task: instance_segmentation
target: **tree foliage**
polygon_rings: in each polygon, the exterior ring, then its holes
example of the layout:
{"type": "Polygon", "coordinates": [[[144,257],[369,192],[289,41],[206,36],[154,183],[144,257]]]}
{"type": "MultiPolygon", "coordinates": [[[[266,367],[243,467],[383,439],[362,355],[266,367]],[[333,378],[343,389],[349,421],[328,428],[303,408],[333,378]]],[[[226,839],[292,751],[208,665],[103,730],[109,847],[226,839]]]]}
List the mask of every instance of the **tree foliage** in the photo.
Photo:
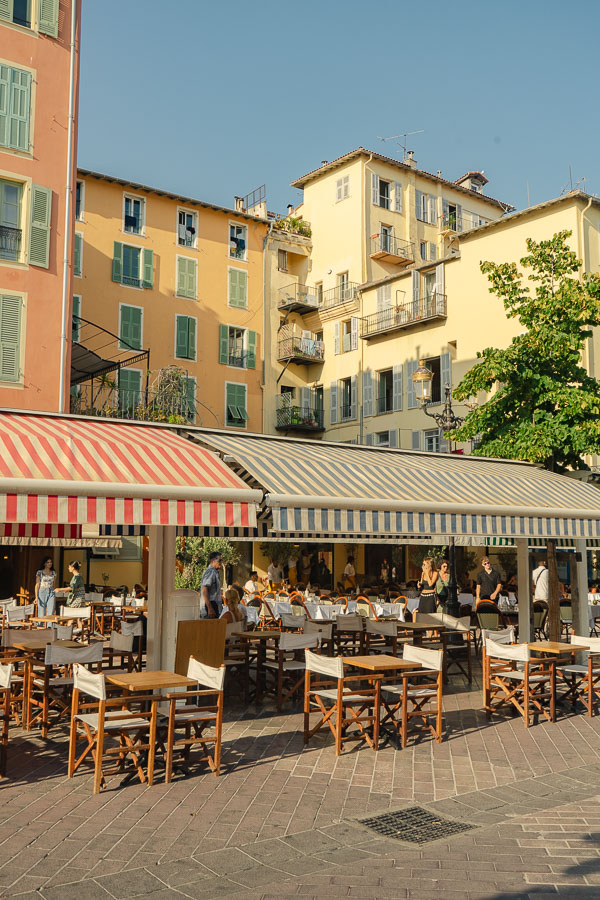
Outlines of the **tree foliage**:
{"type": "Polygon", "coordinates": [[[582,351],[593,326],[600,325],[600,275],[581,272],[581,263],[566,242],[571,232],[563,231],[540,243],[527,239],[528,255],[519,260],[533,289],[525,283],[525,274],[513,263],[482,262],[480,270],[490,278],[490,291],[502,299],[508,318],[518,318],[524,329],[506,349],[487,348],[477,354],[478,360],[452,393],[460,401],[485,390],[489,395],[486,402],[468,414],[463,425],[452,433],[452,439],[460,441],[480,438],[474,454],[531,461],[557,471],[584,467],[583,454],[600,453],[600,385],[582,366],[582,351]]]}
{"type": "Polygon", "coordinates": [[[208,564],[209,555],[213,552],[221,553],[224,564],[234,564],[239,561],[240,555],[237,547],[226,538],[220,537],[189,537],[185,538],[179,537],[177,541],[177,554],[183,566],[181,571],[177,570],[175,577],[175,588],[180,589],[190,589],[199,591],[203,574],[208,564]]]}

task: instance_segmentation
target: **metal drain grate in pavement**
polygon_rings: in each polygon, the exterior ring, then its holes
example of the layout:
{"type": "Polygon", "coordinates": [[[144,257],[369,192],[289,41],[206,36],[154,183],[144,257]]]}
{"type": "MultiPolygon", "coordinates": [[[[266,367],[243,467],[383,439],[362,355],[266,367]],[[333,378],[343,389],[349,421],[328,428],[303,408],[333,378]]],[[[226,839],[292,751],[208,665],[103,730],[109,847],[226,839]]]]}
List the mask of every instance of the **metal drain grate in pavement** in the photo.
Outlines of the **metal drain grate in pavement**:
{"type": "Polygon", "coordinates": [[[447,819],[434,814],[427,810],[419,807],[410,807],[394,813],[388,813],[358,821],[364,825],[375,831],[379,835],[413,843],[420,844],[452,836],[473,829],[474,825],[447,819]]]}

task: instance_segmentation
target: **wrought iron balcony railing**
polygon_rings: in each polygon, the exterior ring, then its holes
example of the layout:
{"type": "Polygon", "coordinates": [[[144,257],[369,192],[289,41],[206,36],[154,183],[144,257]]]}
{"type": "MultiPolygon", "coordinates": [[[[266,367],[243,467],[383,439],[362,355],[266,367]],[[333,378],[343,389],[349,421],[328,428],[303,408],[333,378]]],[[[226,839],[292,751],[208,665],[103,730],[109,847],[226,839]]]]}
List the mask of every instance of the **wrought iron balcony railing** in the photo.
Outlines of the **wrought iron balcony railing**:
{"type": "Polygon", "coordinates": [[[317,288],[299,283],[293,283],[279,289],[278,294],[278,309],[293,312],[310,312],[319,309],[319,301],[316,289],[317,288]]]}
{"type": "Polygon", "coordinates": [[[276,410],[276,428],[283,430],[314,431],[320,431],[324,430],[324,423],[323,410],[308,406],[284,406],[276,410]]]}
{"type": "Polygon", "coordinates": [[[319,309],[326,310],[342,304],[356,300],[358,294],[359,284],[352,282],[346,282],[323,292],[321,300],[319,304],[319,309]]]}
{"type": "Polygon", "coordinates": [[[0,258],[7,260],[19,261],[21,250],[22,230],[20,229],[7,226],[0,226],[0,258]]]}
{"type": "Polygon", "coordinates": [[[278,361],[293,361],[308,364],[316,362],[322,362],[324,359],[324,342],[313,338],[299,335],[295,335],[281,339],[278,343],[278,361]]]}
{"type": "Polygon", "coordinates": [[[367,339],[380,334],[405,328],[424,321],[446,317],[447,313],[446,295],[433,291],[432,293],[380,311],[367,316],[362,319],[360,325],[360,338],[367,339]]]}
{"type": "Polygon", "coordinates": [[[408,265],[414,261],[414,245],[410,242],[398,239],[394,236],[386,232],[382,232],[371,236],[370,243],[370,254],[373,259],[380,259],[389,262],[402,265],[408,265]]]}
{"type": "Polygon", "coordinates": [[[185,391],[175,394],[167,394],[163,392],[152,392],[141,389],[127,389],[117,387],[111,378],[93,384],[85,383],[73,386],[70,399],[70,412],[75,414],[142,421],[168,422],[176,424],[183,423],[192,423],[196,421],[196,403],[185,391]]]}

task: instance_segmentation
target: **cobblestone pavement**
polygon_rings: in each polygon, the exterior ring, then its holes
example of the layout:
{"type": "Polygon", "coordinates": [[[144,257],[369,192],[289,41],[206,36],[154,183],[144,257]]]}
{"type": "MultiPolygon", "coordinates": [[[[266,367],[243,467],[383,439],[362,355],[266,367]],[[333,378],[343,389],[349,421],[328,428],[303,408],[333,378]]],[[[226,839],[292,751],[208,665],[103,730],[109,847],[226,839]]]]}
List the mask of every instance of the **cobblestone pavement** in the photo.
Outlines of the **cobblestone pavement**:
{"type": "Polygon", "coordinates": [[[323,733],[303,748],[300,714],[275,715],[271,708],[230,711],[224,730],[224,775],[199,774],[166,785],[160,780],[150,789],[135,783],[123,789],[115,777],[101,795],[93,797],[88,773],[66,779],[66,738],[58,729],[45,744],[33,733],[10,732],[9,779],[0,786],[0,897],[43,900],[151,897],[200,900],[232,896],[252,900],[288,897],[436,898],[600,898],[600,719],[562,711],[556,724],[540,723],[526,730],[521,719],[511,716],[488,722],[481,711],[481,692],[455,678],[445,697],[446,740],[439,745],[427,739],[400,752],[388,745],[378,752],[352,749],[336,760],[330,737],[323,733]],[[379,836],[357,822],[363,817],[415,805],[476,826],[467,833],[417,846],[379,836]]]}

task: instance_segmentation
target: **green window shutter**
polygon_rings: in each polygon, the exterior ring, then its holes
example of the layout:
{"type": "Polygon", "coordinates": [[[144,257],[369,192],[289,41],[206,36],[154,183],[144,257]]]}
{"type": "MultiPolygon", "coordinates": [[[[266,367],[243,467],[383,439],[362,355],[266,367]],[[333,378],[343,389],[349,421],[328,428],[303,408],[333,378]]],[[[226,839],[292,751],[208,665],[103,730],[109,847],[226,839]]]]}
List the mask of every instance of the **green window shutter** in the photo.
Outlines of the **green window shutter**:
{"type": "Polygon", "coordinates": [[[142,310],[136,307],[121,305],[121,316],[120,337],[121,343],[125,342],[126,348],[141,349],[142,321],[142,310]]]}
{"type": "Polygon", "coordinates": [[[21,327],[21,315],[22,301],[20,297],[8,296],[1,296],[0,301],[0,379],[7,381],[18,381],[20,374],[20,349],[21,327]]]}
{"type": "MultiPolygon", "coordinates": [[[[10,85],[11,81],[10,76],[11,71],[9,67],[5,65],[0,65],[0,145],[5,146],[9,145],[8,144],[10,105],[10,85]]],[[[1,11],[0,6],[0,18],[2,18],[1,11]]]]}
{"type": "Polygon", "coordinates": [[[0,0],[0,19],[2,20],[13,21],[13,0],[0,0]]]}
{"type": "Polygon", "coordinates": [[[187,409],[186,412],[186,417],[192,421],[195,421],[196,415],[196,379],[193,377],[186,377],[185,382],[185,392],[187,409]]]}
{"type": "Polygon", "coordinates": [[[240,414],[240,418],[244,420],[244,422],[248,420],[248,416],[246,408],[246,389],[244,385],[236,385],[237,391],[237,400],[236,405],[240,414]]]}
{"type": "Polygon", "coordinates": [[[249,418],[246,409],[246,387],[242,384],[237,384],[227,383],[226,388],[226,424],[236,426],[243,426],[249,418]]]}
{"type": "Polygon", "coordinates": [[[40,0],[40,12],[39,31],[53,37],[58,37],[58,22],[59,0],[40,0]]]}
{"type": "Polygon", "coordinates": [[[219,364],[228,364],[228,349],[229,327],[226,325],[221,324],[219,327],[219,364]]]}
{"type": "Polygon", "coordinates": [[[79,233],[75,233],[74,248],[74,257],[73,270],[75,276],[82,276],[82,252],[83,236],[79,233]]]}
{"type": "Polygon", "coordinates": [[[115,282],[122,283],[123,263],[123,244],[120,242],[114,241],[113,253],[112,280],[115,282]]]}
{"type": "Polygon", "coordinates": [[[141,372],[137,370],[130,370],[125,368],[119,370],[118,380],[119,400],[119,406],[122,412],[127,412],[132,413],[141,401],[141,372]]]}
{"type": "Polygon", "coordinates": [[[143,248],[143,289],[153,289],[153,250],[143,248]]]}
{"type": "Polygon", "coordinates": [[[242,308],[247,308],[247,274],[245,271],[236,269],[229,269],[229,305],[233,307],[242,308]]]}
{"type": "Polygon", "coordinates": [[[187,257],[179,257],[177,263],[177,293],[179,296],[191,299],[196,299],[196,261],[187,257]]]}
{"type": "Polygon", "coordinates": [[[249,330],[247,336],[247,368],[252,369],[256,369],[256,354],[257,336],[255,331],[249,330]]]}
{"type": "Polygon", "coordinates": [[[188,353],[187,355],[190,360],[196,360],[196,319],[189,317],[188,320],[188,353]]]}
{"type": "Polygon", "coordinates": [[[79,341],[80,336],[81,324],[78,319],[74,319],[81,316],[81,297],[75,294],[72,299],[72,313],[73,317],[72,326],[72,341],[79,341]]]}
{"type": "Polygon", "coordinates": [[[49,262],[50,229],[52,197],[51,189],[33,184],[32,189],[31,221],[30,226],[29,257],[29,263],[44,268],[48,268],[49,262]]]}
{"type": "Polygon", "coordinates": [[[180,358],[188,358],[188,347],[189,343],[188,338],[189,325],[190,319],[185,316],[176,316],[176,356],[180,358]]]}
{"type": "Polygon", "coordinates": [[[30,73],[17,69],[11,69],[10,96],[9,100],[10,106],[8,141],[9,146],[26,152],[29,151],[30,88],[31,84],[31,77],[30,73]]]}

